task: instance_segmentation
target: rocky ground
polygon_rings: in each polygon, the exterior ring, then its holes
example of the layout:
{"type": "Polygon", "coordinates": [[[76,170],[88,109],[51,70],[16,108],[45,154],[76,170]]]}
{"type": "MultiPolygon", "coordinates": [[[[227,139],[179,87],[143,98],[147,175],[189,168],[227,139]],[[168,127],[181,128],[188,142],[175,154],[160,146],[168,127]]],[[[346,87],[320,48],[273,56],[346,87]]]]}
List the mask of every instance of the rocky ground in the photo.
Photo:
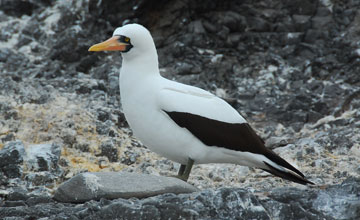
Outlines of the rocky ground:
{"type": "Polygon", "coordinates": [[[151,1],[92,1],[6,0],[0,2],[0,149],[0,219],[79,219],[140,218],[159,219],[163,218],[224,219],[234,218],[257,219],[358,219],[360,215],[360,1],[311,0],[211,1],[151,1]],[[158,175],[171,175],[176,173],[179,165],[152,153],[133,137],[121,109],[118,80],[121,58],[119,53],[91,53],[86,50],[92,45],[108,38],[116,27],[129,22],[140,22],[151,31],[158,49],[161,71],[165,77],[206,89],[226,99],[245,117],[272,149],[303,172],[316,186],[312,188],[292,183],[273,177],[262,171],[234,165],[212,164],[194,166],[189,182],[203,191],[186,195],[167,194],[143,199],[90,201],[82,204],[71,204],[55,202],[52,197],[59,184],[82,172],[124,171],[158,175]]]}

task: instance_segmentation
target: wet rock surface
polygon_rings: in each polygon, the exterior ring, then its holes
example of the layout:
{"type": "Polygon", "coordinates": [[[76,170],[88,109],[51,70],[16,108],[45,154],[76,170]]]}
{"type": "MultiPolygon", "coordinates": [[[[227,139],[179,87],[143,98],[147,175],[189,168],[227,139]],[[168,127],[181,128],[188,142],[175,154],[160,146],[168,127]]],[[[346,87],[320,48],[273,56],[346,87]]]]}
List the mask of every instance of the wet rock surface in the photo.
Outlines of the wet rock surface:
{"type": "Polygon", "coordinates": [[[236,218],[253,219],[359,219],[360,135],[360,36],[360,2],[356,1],[204,1],[75,1],[0,1],[0,210],[1,218],[23,219],[46,218],[50,219],[139,218],[159,219],[166,218],[207,219],[211,218],[226,219],[236,218]],[[186,195],[167,194],[143,199],[94,200],[77,205],[55,202],[52,197],[59,185],[80,173],[120,171],[161,175],[175,174],[179,165],[150,152],[133,137],[121,110],[118,82],[121,59],[118,53],[88,53],[88,47],[108,38],[116,27],[129,22],[137,22],[149,27],[158,49],[161,72],[165,77],[206,89],[229,101],[249,122],[273,150],[298,168],[319,187],[307,188],[272,177],[261,171],[233,165],[212,164],[194,166],[189,183],[204,191],[186,195]]]}

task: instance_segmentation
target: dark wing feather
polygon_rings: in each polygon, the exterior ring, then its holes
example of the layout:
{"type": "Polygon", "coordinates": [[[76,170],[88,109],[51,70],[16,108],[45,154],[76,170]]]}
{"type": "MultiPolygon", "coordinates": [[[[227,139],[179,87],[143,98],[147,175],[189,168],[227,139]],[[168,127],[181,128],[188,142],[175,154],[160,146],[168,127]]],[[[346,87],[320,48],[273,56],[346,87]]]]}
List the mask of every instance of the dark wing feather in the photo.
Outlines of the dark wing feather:
{"type": "Polygon", "coordinates": [[[209,146],[213,146],[222,147],[231,150],[254,153],[263,155],[275,163],[297,173],[299,176],[304,177],[302,173],[272,151],[266,148],[263,141],[255,132],[248,123],[228,123],[211,119],[185,112],[169,112],[165,111],[174,122],[179,126],[185,128],[206,145],[209,146]]]}

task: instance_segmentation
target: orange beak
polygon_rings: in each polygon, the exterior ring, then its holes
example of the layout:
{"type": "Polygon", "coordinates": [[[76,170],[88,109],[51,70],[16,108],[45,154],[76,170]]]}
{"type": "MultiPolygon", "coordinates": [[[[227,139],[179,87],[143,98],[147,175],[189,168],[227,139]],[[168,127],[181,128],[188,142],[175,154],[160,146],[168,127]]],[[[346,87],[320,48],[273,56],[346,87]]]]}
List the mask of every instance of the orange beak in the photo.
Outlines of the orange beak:
{"type": "Polygon", "coordinates": [[[120,42],[118,41],[119,37],[120,36],[114,36],[105,41],[94,45],[90,47],[88,51],[124,51],[128,48],[126,47],[130,44],[120,42]]]}

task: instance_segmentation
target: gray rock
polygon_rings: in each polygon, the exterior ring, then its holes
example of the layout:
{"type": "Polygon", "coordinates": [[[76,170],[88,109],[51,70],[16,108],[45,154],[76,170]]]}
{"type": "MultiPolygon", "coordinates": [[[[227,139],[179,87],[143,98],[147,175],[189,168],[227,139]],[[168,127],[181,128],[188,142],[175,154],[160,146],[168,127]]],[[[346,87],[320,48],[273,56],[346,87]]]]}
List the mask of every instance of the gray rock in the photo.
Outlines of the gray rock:
{"type": "Polygon", "coordinates": [[[100,147],[101,150],[101,154],[98,155],[102,156],[106,156],[109,160],[110,162],[114,162],[118,161],[118,149],[112,141],[107,141],[109,142],[102,143],[100,147]]]}
{"type": "Polygon", "coordinates": [[[201,20],[196,20],[189,24],[189,31],[192,32],[196,33],[197,34],[206,34],[206,31],[203,25],[201,20]]]}
{"type": "Polygon", "coordinates": [[[9,178],[16,178],[21,177],[21,176],[23,172],[23,170],[21,166],[14,164],[10,164],[5,166],[0,170],[9,178]]]}
{"type": "Polygon", "coordinates": [[[111,71],[112,69],[106,64],[102,64],[102,65],[91,68],[90,73],[92,78],[96,79],[100,79],[107,80],[109,76],[110,73],[111,75],[111,71]]]}
{"type": "Polygon", "coordinates": [[[37,86],[27,86],[21,87],[19,92],[21,101],[24,103],[30,103],[43,104],[47,102],[50,98],[49,94],[45,91],[41,89],[37,89],[42,86],[38,85],[35,85],[37,86]]]}
{"type": "Polygon", "coordinates": [[[32,38],[28,36],[24,35],[20,35],[18,40],[18,44],[16,46],[19,48],[32,42],[32,38]]]}
{"type": "Polygon", "coordinates": [[[270,31],[270,24],[265,20],[259,17],[251,17],[247,18],[247,25],[250,30],[258,32],[266,32],[270,31]]]}
{"type": "Polygon", "coordinates": [[[9,55],[13,53],[10,49],[6,48],[2,48],[1,50],[0,48],[0,62],[6,62],[8,58],[9,55]]]}
{"type": "Polygon", "coordinates": [[[16,216],[20,217],[31,216],[35,218],[48,217],[51,212],[51,219],[163,219],[278,219],[282,220],[291,219],[358,219],[360,216],[360,203],[359,196],[360,190],[359,179],[354,178],[350,178],[341,184],[319,188],[316,187],[303,189],[291,188],[276,188],[268,191],[252,193],[248,190],[236,188],[222,188],[215,190],[206,190],[189,194],[164,194],[143,199],[118,199],[112,200],[102,199],[99,201],[91,201],[81,204],[62,203],[54,202],[46,196],[42,197],[31,197],[26,200],[26,204],[22,201],[12,201],[5,204],[9,207],[0,206],[0,218],[16,216]]]}
{"type": "Polygon", "coordinates": [[[3,207],[17,207],[21,206],[21,207],[26,205],[24,201],[5,201],[3,205],[3,207]]]}
{"type": "Polygon", "coordinates": [[[195,67],[192,64],[184,62],[178,62],[176,65],[176,71],[179,75],[183,75],[194,74],[193,71],[195,67]]]}
{"type": "Polygon", "coordinates": [[[108,76],[109,88],[108,90],[110,94],[114,95],[118,95],[120,90],[119,87],[119,77],[118,70],[117,72],[113,72],[108,76]]]}
{"type": "Polygon", "coordinates": [[[292,16],[296,30],[302,32],[310,28],[311,26],[311,16],[303,15],[294,15],[292,16]]]}
{"type": "Polygon", "coordinates": [[[6,144],[0,151],[0,167],[2,167],[9,164],[19,164],[23,162],[23,160],[25,153],[25,149],[23,143],[20,141],[14,141],[6,144]]]}
{"type": "Polygon", "coordinates": [[[38,204],[42,204],[46,203],[55,202],[48,196],[32,196],[26,200],[26,204],[28,204],[30,206],[34,206],[38,204]]]}
{"type": "Polygon", "coordinates": [[[288,142],[292,140],[288,140],[290,139],[286,137],[279,137],[273,136],[275,137],[271,137],[267,139],[266,140],[266,144],[265,142],[267,148],[273,149],[278,147],[285,146],[290,143],[288,142]]]}
{"type": "Polygon", "coordinates": [[[315,17],[311,19],[312,23],[312,27],[315,29],[325,29],[327,25],[328,26],[334,25],[332,19],[332,15],[328,15],[330,16],[315,16],[315,17]]]}
{"type": "Polygon", "coordinates": [[[272,199],[264,202],[262,202],[267,210],[272,209],[271,214],[273,219],[285,219],[294,218],[298,219],[302,218],[309,219],[358,219],[360,216],[360,201],[359,197],[360,189],[360,179],[350,178],[341,184],[328,187],[324,189],[313,189],[304,191],[293,188],[288,188],[276,189],[271,192],[269,196],[272,199]],[[277,207],[276,209],[282,211],[278,212],[273,207],[277,207]],[[279,203],[276,206],[275,203],[279,203]]]}
{"type": "Polygon", "coordinates": [[[289,10],[291,14],[309,15],[313,15],[316,11],[317,7],[317,3],[313,1],[309,0],[296,0],[292,1],[288,1],[284,2],[284,4],[285,8],[289,10]]]}
{"type": "Polygon", "coordinates": [[[123,198],[130,198],[134,197],[141,198],[167,193],[173,193],[177,194],[182,193],[189,193],[197,191],[197,188],[181,180],[176,178],[133,173],[121,172],[100,172],[98,173],[85,173],[79,174],[59,186],[54,196],[55,200],[63,202],[82,202],[92,200],[98,200],[102,198],[110,199],[123,198]]]}
{"type": "Polygon", "coordinates": [[[27,152],[26,163],[29,169],[35,171],[54,171],[59,169],[58,164],[59,158],[60,160],[61,149],[60,145],[53,143],[55,144],[47,144],[29,145],[27,148],[27,152]]]}
{"type": "Polygon", "coordinates": [[[94,55],[89,55],[91,56],[87,56],[83,58],[82,58],[79,64],[78,66],[77,64],[76,70],[82,72],[87,73],[88,71],[93,65],[97,60],[98,62],[98,56],[94,55]]]}
{"type": "MultiPolygon", "coordinates": [[[[50,51],[49,55],[51,59],[55,60],[59,60],[66,63],[71,63],[79,61],[87,55],[88,55],[87,50],[89,46],[84,43],[86,42],[80,39],[84,37],[78,33],[82,33],[79,31],[78,26],[73,28],[67,28],[61,31],[61,36],[59,36],[51,43],[53,47],[50,51]],[[71,42],[67,41],[71,40],[71,42]]],[[[85,61],[84,67],[88,68],[89,63],[85,63],[89,61],[85,61]]],[[[98,58],[89,58],[95,60],[98,58]]],[[[92,56],[94,55],[89,55],[92,56]]]]}
{"type": "Polygon", "coordinates": [[[167,194],[149,198],[142,200],[129,201],[125,200],[117,200],[110,204],[104,207],[94,215],[95,218],[104,219],[120,218],[125,219],[270,219],[269,215],[261,205],[258,199],[248,191],[243,189],[222,188],[218,190],[206,190],[198,193],[178,195],[171,194],[167,194]]]}
{"type": "Polygon", "coordinates": [[[102,122],[104,122],[110,119],[111,112],[110,112],[105,109],[100,109],[96,112],[97,114],[97,119],[102,122]]]}
{"type": "Polygon", "coordinates": [[[41,30],[40,26],[41,26],[37,20],[38,19],[31,19],[26,25],[22,31],[22,34],[20,35],[29,35],[27,36],[32,37],[38,40],[45,33],[41,30]]]}
{"type": "Polygon", "coordinates": [[[48,171],[39,171],[41,172],[30,173],[25,176],[25,179],[26,181],[34,186],[52,186],[54,183],[56,179],[56,176],[52,173],[48,171]]]}
{"type": "Polygon", "coordinates": [[[8,181],[7,175],[6,177],[3,172],[0,172],[0,185],[4,186],[8,185],[9,182],[8,181]]]}
{"type": "Polygon", "coordinates": [[[246,25],[246,21],[245,17],[240,14],[233,11],[226,11],[220,15],[219,22],[226,26],[231,30],[235,32],[238,31],[243,31],[243,30],[246,25]]]}
{"type": "Polygon", "coordinates": [[[122,153],[125,154],[121,157],[120,162],[123,164],[130,165],[136,163],[137,159],[140,155],[137,153],[132,151],[128,151],[128,150],[122,153]]]}
{"type": "Polygon", "coordinates": [[[25,200],[29,198],[28,191],[25,189],[21,187],[16,187],[12,188],[10,193],[8,194],[7,199],[8,201],[12,201],[25,200]]]}
{"type": "Polygon", "coordinates": [[[4,48],[0,49],[0,62],[5,62],[7,63],[3,66],[6,67],[3,69],[6,69],[11,72],[14,72],[20,69],[18,68],[20,67],[28,62],[28,59],[22,53],[18,52],[14,52],[14,51],[7,48],[4,48]]]}
{"type": "MultiPolygon", "coordinates": [[[[289,32],[288,34],[284,35],[284,37],[282,39],[283,45],[296,45],[302,41],[303,37],[304,34],[300,32],[294,32],[296,33],[289,32]]],[[[295,47],[293,46],[287,48],[288,51],[284,52],[289,54],[295,47]]]]}
{"type": "Polygon", "coordinates": [[[20,141],[12,141],[14,142],[9,142],[5,145],[3,149],[0,150],[0,171],[4,173],[7,177],[11,178],[20,177],[22,173],[22,169],[20,166],[23,162],[24,161],[25,151],[23,143],[20,141]]]}
{"type": "Polygon", "coordinates": [[[79,150],[83,152],[89,152],[90,148],[89,150],[89,144],[85,143],[81,144],[76,144],[75,143],[74,148],[79,150]]]}
{"type": "Polygon", "coordinates": [[[107,134],[111,133],[111,127],[113,124],[113,122],[109,120],[108,120],[103,123],[99,122],[96,123],[96,131],[98,134],[105,135],[109,135],[107,134]]]}
{"type": "MultiPolygon", "coordinates": [[[[7,26],[2,28],[0,32],[0,41],[6,41],[10,38],[11,38],[13,30],[11,27],[11,25],[9,25],[7,26]]],[[[1,17],[0,19],[1,21],[1,17]]]]}
{"type": "Polygon", "coordinates": [[[34,10],[39,7],[32,1],[12,0],[5,0],[0,2],[0,6],[3,11],[7,14],[15,16],[19,16],[19,17],[23,15],[31,15],[34,10]]]}
{"type": "Polygon", "coordinates": [[[322,37],[323,33],[321,30],[315,29],[308,29],[305,36],[304,41],[307,43],[315,43],[316,40],[322,37]]]}

